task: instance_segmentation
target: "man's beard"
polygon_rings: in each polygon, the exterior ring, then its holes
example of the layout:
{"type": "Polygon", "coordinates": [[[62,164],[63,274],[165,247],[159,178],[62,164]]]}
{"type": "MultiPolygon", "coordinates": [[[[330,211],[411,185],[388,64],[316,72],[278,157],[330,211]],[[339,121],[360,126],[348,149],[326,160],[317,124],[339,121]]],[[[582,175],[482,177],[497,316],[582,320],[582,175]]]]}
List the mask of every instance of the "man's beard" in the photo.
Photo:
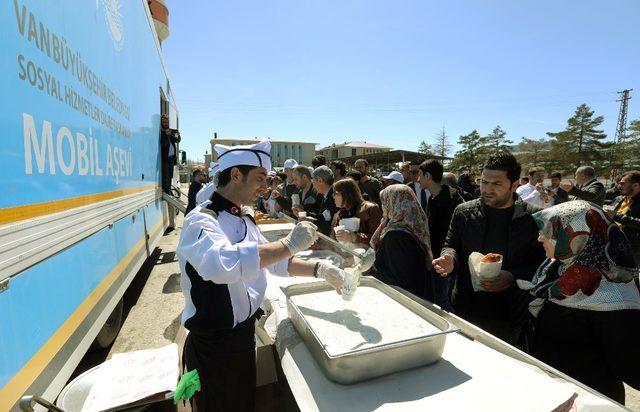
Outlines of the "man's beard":
{"type": "Polygon", "coordinates": [[[482,200],[487,206],[495,208],[501,208],[505,206],[510,202],[512,198],[512,194],[510,192],[509,194],[503,197],[495,196],[489,200],[486,198],[484,194],[481,194],[482,200]]]}

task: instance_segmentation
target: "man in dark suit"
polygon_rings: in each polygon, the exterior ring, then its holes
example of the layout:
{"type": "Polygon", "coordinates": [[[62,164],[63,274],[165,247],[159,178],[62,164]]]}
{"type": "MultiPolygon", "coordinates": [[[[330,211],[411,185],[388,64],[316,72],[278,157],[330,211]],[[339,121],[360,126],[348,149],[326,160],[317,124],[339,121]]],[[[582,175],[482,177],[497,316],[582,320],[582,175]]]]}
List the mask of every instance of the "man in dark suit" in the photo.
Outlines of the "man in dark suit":
{"type": "Polygon", "coordinates": [[[420,182],[420,162],[412,161],[409,166],[409,171],[412,182],[408,183],[408,186],[412,189],[414,193],[423,210],[427,213],[428,203],[431,194],[427,188],[422,188],[420,182]]]}
{"type": "Polygon", "coordinates": [[[294,168],[298,167],[298,162],[294,159],[287,159],[284,163],[284,169],[286,176],[286,180],[273,192],[273,196],[283,212],[290,215],[292,212],[292,195],[298,193],[299,189],[294,182],[294,168]]]}
{"type": "Polygon", "coordinates": [[[338,210],[335,204],[332,185],[334,180],[334,175],[330,168],[326,166],[319,166],[314,171],[312,177],[313,186],[317,192],[317,197],[316,201],[317,207],[315,208],[317,212],[307,214],[311,217],[315,219],[314,222],[318,228],[318,231],[329,236],[331,231],[331,223],[334,215],[338,210]]]}
{"type": "Polygon", "coordinates": [[[189,187],[188,194],[188,203],[184,214],[186,215],[197,206],[196,197],[197,193],[202,189],[204,183],[206,183],[208,179],[207,175],[203,169],[198,167],[193,170],[192,177],[192,181],[189,187]]]}
{"type": "Polygon", "coordinates": [[[568,193],[560,187],[560,183],[562,179],[562,176],[560,172],[554,172],[550,174],[551,184],[551,189],[553,192],[553,204],[556,205],[568,201],[568,193]]]}
{"type": "Polygon", "coordinates": [[[177,143],[179,143],[181,139],[178,130],[169,128],[169,119],[166,114],[161,116],[160,144],[161,148],[162,174],[162,188],[165,193],[171,194],[171,182],[173,175],[173,170],[176,163],[177,155],[177,143]]]}
{"type": "Polygon", "coordinates": [[[561,182],[559,186],[569,194],[569,200],[577,200],[579,199],[591,202],[601,207],[604,205],[606,190],[603,184],[596,179],[594,167],[588,166],[582,166],[577,169],[575,173],[576,186],[569,182],[561,182]]]}

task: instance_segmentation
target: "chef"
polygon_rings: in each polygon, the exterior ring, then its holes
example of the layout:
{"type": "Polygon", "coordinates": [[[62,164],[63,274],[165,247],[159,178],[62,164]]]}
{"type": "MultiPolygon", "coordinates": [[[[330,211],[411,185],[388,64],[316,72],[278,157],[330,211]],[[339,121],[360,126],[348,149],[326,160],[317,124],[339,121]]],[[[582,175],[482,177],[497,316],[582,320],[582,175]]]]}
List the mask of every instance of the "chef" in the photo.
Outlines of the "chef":
{"type": "Polygon", "coordinates": [[[195,411],[253,411],[256,380],[254,326],[256,320],[262,313],[259,307],[263,300],[267,283],[266,274],[312,276],[324,279],[337,290],[341,288],[345,272],[325,261],[302,260],[291,256],[310,247],[317,238],[316,227],[309,222],[299,222],[283,240],[268,242],[261,234],[252,217],[246,213],[246,205],[250,204],[266,186],[267,172],[271,169],[270,142],[264,141],[254,145],[227,147],[219,144],[215,146],[218,157],[217,187],[211,198],[198,206],[185,218],[177,250],[177,254],[181,272],[181,285],[185,300],[182,321],[189,333],[184,346],[183,360],[188,370],[197,369],[201,383],[201,391],[194,396],[195,411]]]}

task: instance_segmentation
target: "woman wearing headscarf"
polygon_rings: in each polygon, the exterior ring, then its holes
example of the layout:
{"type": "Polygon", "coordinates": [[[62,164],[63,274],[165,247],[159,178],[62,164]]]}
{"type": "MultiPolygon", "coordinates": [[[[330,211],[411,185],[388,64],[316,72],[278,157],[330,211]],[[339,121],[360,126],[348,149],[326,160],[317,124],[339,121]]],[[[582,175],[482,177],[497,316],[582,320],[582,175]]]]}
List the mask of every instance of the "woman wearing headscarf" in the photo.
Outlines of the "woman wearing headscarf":
{"type": "Polygon", "coordinates": [[[547,259],[538,269],[531,282],[518,280],[519,286],[533,294],[535,298],[528,308],[535,318],[532,346],[532,354],[541,360],[615,400],[624,404],[624,382],[635,388],[640,389],[640,296],[633,278],[638,276],[638,266],[634,260],[628,240],[617,225],[598,207],[581,200],[560,204],[532,215],[540,230],[539,240],[544,246],[547,259]]]}
{"type": "Polygon", "coordinates": [[[430,272],[432,257],[427,217],[420,205],[412,189],[405,185],[393,185],[384,189],[380,194],[383,216],[381,223],[371,239],[371,245],[376,251],[374,269],[371,274],[378,279],[388,284],[398,286],[416,295],[433,301],[430,272]]]}
{"type": "Polygon", "coordinates": [[[342,242],[349,242],[354,244],[358,247],[368,247],[371,237],[379,225],[382,217],[382,213],[379,206],[375,203],[364,200],[361,192],[356,182],[351,179],[342,179],[333,184],[334,199],[336,206],[339,210],[333,216],[331,227],[331,236],[342,242]],[[339,225],[340,219],[359,217],[359,227],[357,232],[351,232],[343,230],[336,233],[334,228],[339,225]]]}

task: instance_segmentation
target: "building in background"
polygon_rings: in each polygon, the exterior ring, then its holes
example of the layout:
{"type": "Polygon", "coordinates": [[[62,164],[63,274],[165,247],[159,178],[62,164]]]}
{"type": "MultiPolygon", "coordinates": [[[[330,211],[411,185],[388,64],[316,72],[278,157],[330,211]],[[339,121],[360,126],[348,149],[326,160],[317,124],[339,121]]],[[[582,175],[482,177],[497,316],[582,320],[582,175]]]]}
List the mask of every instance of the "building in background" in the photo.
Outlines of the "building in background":
{"type": "Polygon", "coordinates": [[[351,142],[347,142],[340,144],[334,144],[317,150],[317,154],[325,156],[328,161],[347,158],[351,157],[386,152],[391,150],[392,148],[370,143],[363,141],[353,141],[351,142]]]}
{"type": "Polygon", "coordinates": [[[208,166],[206,167],[208,168],[212,160],[212,155],[210,154],[206,151],[204,155],[204,165],[208,166]]]}
{"type": "Polygon", "coordinates": [[[245,145],[254,144],[266,139],[271,142],[271,155],[273,167],[282,167],[285,160],[292,158],[304,165],[311,165],[311,160],[316,154],[315,149],[316,143],[301,141],[293,141],[275,140],[268,138],[229,138],[231,137],[218,138],[215,132],[214,138],[210,141],[211,145],[212,161],[217,161],[217,155],[215,151],[215,144],[222,144],[228,146],[245,145]]]}

